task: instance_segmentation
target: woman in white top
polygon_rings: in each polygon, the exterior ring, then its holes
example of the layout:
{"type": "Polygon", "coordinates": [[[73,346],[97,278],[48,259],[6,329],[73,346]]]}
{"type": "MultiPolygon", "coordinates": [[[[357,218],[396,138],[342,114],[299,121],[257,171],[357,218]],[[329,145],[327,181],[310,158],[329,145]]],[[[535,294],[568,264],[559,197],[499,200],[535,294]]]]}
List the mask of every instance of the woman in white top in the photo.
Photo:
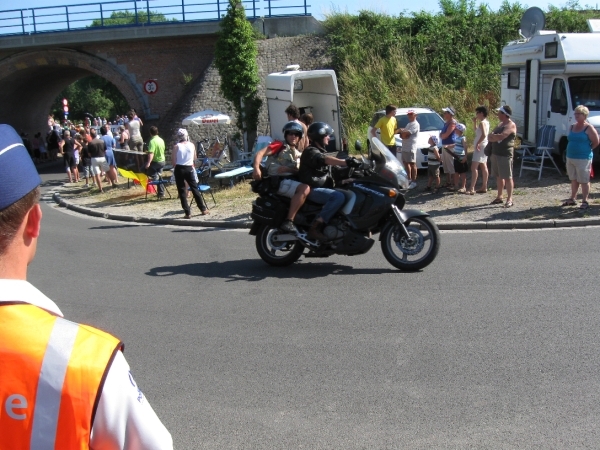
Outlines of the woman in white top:
{"type": "Polygon", "coordinates": [[[191,219],[191,211],[187,199],[186,181],[189,187],[203,216],[210,213],[198,189],[197,180],[194,164],[195,154],[195,145],[189,141],[187,129],[178,129],[177,137],[179,142],[173,147],[172,154],[172,163],[174,167],[174,174],[177,188],[182,207],[185,213],[184,219],[191,219]]]}
{"type": "Polygon", "coordinates": [[[131,150],[141,152],[143,151],[143,139],[141,133],[141,121],[134,115],[133,111],[128,112],[129,121],[127,125],[129,133],[129,146],[131,150]]]}
{"type": "Polygon", "coordinates": [[[471,173],[472,173],[470,186],[467,194],[473,195],[475,192],[480,193],[486,193],[488,180],[487,156],[485,155],[484,150],[488,142],[487,138],[489,131],[489,123],[487,119],[488,109],[484,106],[480,106],[476,108],[476,115],[473,119],[473,123],[476,130],[474,142],[474,149],[471,167],[471,173]],[[478,176],[478,169],[481,170],[482,180],[481,188],[475,191],[475,186],[478,176]]]}

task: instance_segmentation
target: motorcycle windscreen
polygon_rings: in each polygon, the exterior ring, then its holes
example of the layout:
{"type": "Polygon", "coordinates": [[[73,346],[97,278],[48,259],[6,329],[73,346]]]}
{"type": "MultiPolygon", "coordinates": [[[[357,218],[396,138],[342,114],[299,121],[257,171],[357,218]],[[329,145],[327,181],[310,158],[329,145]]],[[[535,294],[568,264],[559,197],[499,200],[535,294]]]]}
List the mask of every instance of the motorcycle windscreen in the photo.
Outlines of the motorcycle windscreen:
{"type": "Polygon", "coordinates": [[[377,137],[371,137],[371,151],[373,159],[375,162],[375,172],[384,178],[390,181],[399,187],[407,190],[410,183],[408,176],[403,166],[384,144],[377,137]]]}

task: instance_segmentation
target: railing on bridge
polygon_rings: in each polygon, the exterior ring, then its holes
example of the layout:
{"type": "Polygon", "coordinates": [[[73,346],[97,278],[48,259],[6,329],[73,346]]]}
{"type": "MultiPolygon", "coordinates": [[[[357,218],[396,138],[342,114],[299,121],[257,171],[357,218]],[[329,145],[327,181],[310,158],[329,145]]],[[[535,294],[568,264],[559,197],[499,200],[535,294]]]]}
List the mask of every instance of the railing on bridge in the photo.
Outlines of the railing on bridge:
{"type": "MultiPolygon", "coordinates": [[[[117,1],[45,7],[0,11],[0,35],[15,35],[77,30],[101,27],[145,26],[204,21],[219,21],[224,15],[229,5],[227,0],[206,1],[202,2],[191,0],[117,0],[117,1]]],[[[307,0],[242,0],[248,18],[283,16],[309,16],[307,0]]]]}

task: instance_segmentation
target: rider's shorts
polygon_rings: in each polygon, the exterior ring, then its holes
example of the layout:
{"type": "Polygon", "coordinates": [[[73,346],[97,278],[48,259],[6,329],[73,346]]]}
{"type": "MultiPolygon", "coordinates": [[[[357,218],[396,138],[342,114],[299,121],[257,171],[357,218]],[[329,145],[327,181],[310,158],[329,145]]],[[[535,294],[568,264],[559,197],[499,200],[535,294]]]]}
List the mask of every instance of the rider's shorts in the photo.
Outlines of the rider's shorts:
{"type": "Polygon", "coordinates": [[[279,188],[277,194],[292,198],[294,195],[298,186],[302,183],[289,179],[285,179],[280,182],[279,188]]]}

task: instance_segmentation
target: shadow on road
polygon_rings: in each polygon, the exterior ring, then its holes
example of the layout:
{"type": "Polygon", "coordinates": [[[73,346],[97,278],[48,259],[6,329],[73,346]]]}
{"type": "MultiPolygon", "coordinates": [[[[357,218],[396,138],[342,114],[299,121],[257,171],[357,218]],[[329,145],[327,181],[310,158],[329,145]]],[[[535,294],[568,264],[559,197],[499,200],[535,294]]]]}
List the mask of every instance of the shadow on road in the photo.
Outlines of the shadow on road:
{"type": "Polygon", "coordinates": [[[230,261],[195,263],[172,266],[163,266],[152,268],[145,275],[160,277],[179,275],[187,275],[208,278],[221,278],[227,281],[261,281],[268,278],[283,279],[293,278],[298,279],[312,279],[326,277],[332,275],[372,275],[386,273],[399,273],[393,269],[371,268],[356,268],[331,262],[309,262],[305,260],[287,267],[275,268],[255,259],[230,261]]]}

